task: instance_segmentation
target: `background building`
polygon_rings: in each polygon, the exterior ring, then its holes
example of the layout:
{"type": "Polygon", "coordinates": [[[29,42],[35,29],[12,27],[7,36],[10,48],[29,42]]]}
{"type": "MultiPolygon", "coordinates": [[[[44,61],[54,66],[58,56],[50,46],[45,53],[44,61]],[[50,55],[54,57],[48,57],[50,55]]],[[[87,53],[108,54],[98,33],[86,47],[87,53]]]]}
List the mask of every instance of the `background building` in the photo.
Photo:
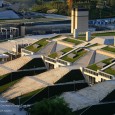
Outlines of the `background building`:
{"type": "Polygon", "coordinates": [[[88,14],[89,14],[88,10],[84,9],[77,8],[75,9],[76,8],[72,9],[71,18],[71,33],[74,33],[74,29],[77,29],[78,32],[84,32],[88,31],[88,14]]]}

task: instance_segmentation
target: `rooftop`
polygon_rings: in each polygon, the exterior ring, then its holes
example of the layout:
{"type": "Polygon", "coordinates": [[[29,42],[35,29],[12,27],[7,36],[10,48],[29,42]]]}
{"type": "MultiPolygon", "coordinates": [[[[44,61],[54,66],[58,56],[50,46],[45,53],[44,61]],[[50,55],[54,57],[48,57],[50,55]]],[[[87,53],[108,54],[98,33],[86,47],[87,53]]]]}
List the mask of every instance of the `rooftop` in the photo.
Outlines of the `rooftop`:
{"type": "Polygon", "coordinates": [[[101,49],[114,53],[115,53],[115,47],[111,46],[107,46],[101,49]]]}
{"type": "Polygon", "coordinates": [[[110,61],[114,59],[113,58],[110,58],[106,59],[91,65],[86,68],[88,68],[93,70],[96,71],[101,69],[107,65],[111,64],[112,62],[110,61]]]}
{"type": "Polygon", "coordinates": [[[112,75],[115,75],[115,65],[112,66],[104,70],[104,72],[112,75]]]}
{"type": "Polygon", "coordinates": [[[49,55],[49,57],[54,58],[56,58],[57,56],[57,58],[66,53],[72,50],[72,48],[68,47],[66,48],[65,48],[59,51],[53,53],[49,55]]]}
{"type": "Polygon", "coordinates": [[[42,48],[46,46],[48,43],[47,38],[43,39],[42,39],[27,47],[25,49],[36,53],[37,52],[42,48]]]}
{"type": "Polygon", "coordinates": [[[81,50],[73,50],[75,51],[71,52],[72,56],[74,53],[74,56],[72,57],[71,58],[70,53],[62,57],[61,59],[69,62],[74,62],[84,55],[85,53],[86,55],[87,51],[83,49],[79,49],[81,50]]]}
{"type": "Polygon", "coordinates": [[[85,88],[75,92],[67,92],[63,94],[62,95],[62,96],[67,103],[68,103],[70,108],[72,108],[73,112],[74,111],[85,108],[86,107],[91,106],[97,104],[99,104],[100,100],[104,99],[105,97],[115,89],[115,80],[110,80],[112,81],[107,81],[94,85],[95,86],[85,88]]]}
{"type": "Polygon", "coordinates": [[[70,38],[66,38],[64,39],[63,40],[63,41],[71,43],[75,45],[80,45],[78,44],[84,43],[80,41],[75,39],[70,38]]]}

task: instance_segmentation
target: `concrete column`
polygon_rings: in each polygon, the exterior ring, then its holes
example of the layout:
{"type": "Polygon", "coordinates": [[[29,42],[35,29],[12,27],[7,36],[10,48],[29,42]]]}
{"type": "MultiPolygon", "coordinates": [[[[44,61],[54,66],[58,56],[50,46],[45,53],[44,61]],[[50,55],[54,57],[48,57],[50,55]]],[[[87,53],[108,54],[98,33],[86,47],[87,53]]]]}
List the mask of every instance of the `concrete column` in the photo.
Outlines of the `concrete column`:
{"type": "Polygon", "coordinates": [[[91,33],[92,32],[88,31],[86,33],[86,41],[90,41],[91,39],[91,33]]]}
{"type": "Polygon", "coordinates": [[[74,29],[74,35],[73,33],[74,38],[77,38],[78,36],[78,30],[76,29],[74,29]]]}
{"type": "Polygon", "coordinates": [[[81,8],[76,8],[75,11],[75,28],[78,29],[78,32],[84,32],[88,31],[88,16],[89,14],[87,9],[81,8]]]}
{"type": "Polygon", "coordinates": [[[16,55],[18,55],[18,44],[16,44],[16,55]]]}
{"type": "Polygon", "coordinates": [[[114,47],[115,45],[115,35],[114,37],[114,47]]]}
{"type": "Polygon", "coordinates": [[[75,9],[74,7],[71,11],[71,33],[73,34],[74,33],[75,25],[75,9]]]}
{"type": "Polygon", "coordinates": [[[6,61],[4,60],[6,59],[2,58],[2,62],[6,61]]]}
{"type": "Polygon", "coordinates": [[[25,26],[21,26],[21,36],[25,36],[25,26]]]}
{"type": "Polygon", "coordinates": [[[13,39],[13,35],[10,35],[10,38],[13,39]]]}

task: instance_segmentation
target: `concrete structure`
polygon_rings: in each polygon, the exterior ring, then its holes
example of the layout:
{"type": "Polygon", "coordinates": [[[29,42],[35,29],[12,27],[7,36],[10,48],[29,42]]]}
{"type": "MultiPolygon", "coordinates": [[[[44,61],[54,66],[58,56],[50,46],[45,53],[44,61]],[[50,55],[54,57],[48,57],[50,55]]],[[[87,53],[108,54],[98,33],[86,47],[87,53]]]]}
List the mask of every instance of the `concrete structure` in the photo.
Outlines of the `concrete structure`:
{"type": "MultiPolygon", "coordinates": [[[[110,81],[108,81],[94,85],[95,86],[85,88],[75,92],[66,92],[61,95],[61,97],[63,97],[66,102],[67,104],[68,102],[68,106],[73,110],[71,111],[75,111],[85,108],[87,109],[84,109],[84,112],[88,110],[92,105],[99,104],[102,99],[103,99],[114,90],[115,90],[115,81],[113,80],[110,81]],[[87,107],[89,108],[86,108],[87,107]]],[[[79,115],[83,115],[82,114],[79,114],[79,115]]],[[[85,115],[87,114],[83,114],[84,115],[85,115]]]]}
{"type": "Polygon", "coordinates": [[[0,0],[0,7],[3,7],[3,0],[0,0]]]}
{"type": "Polygon", "coordinates": [[[77,38],[78,36],[78,30],[76,29],[74,29],[74,38],[77,38]]]}
{"type": "Polygon", "coordinates": [[[115,45],[115,36],[114,38],[114,47],[115,45]]]}
{"type": "Polygon", "coordinates": [[[21,26],[21,36],[25,36],[25,26],[21,26]]]}
{"type": "Polygon", "coordinates": [[[10,36],[11,38],[16,37],[20,36],[19,35],[19,29],[15,27],[10,27],[10,36]]]}
{"type": "Polygon", "coordinates": [[[95,70],[88,68],[83,68],[81,69],[83,73],[84,73],[86,77],[90,84],[91,83],[92,84],[105,81],[107,80],[111,80],[115,79],[115,74],[111,73],[111,74],[106,72],[105,70],[110,69],[112,69],[114,72],[115,68],[114,70],[115,62],[109,64],[105,66],[105,64],[104,64],[101,62],[95,65],[97,66],[102,69],[95,70]]]}
{"type": "Polygon", "coordinates": [[[89,15],[88,10],[84,9],[77,8],[75,9],[76,8],[72,9],[71,16],[71,33],[74,33],[74,29],[77,29],[79,33],[80,32],[84,32],[88,31],[88,13],[89,15]]]}
{"type": "Polygon", "coordinates": [[[88,31],[86,33],[86,41],[90,41],[91,39],[91,33],[92,32],[88,31]]]}
{"type": "Polygon", "coordinates": [[[70,69],[65,67],[61,67],[59,68],[53,69],[49,71],[39,74],[35,76],[25,76],[21,81],[17,83],[8,90],[2,94],[2,96],[8,99],[9,99],[16,98],[14,97],[20,96],[20,92],[23,96],[23,94],[26,94],[33,91],[46,87],[50,85],[54,85],[54,83],[60,79],[70,71],[70,69]],[[16,93],[13,93],[14,92],[16,93]]]}
{"type": "Polygon", "coordinates": [[[8,60],[6,59],[10,57],[9,56],[5,54],[0,54],[0,62],[4,62],[8,60]]]}
{"type": "Polygon", "coordinates": [[[115,44],[114,41],[115,43],[114,38],[114,36],[100,36],[102,37],[97,37],[92,40],[91,43],[95,43],[107,45],[111,45],[115,44]]]}

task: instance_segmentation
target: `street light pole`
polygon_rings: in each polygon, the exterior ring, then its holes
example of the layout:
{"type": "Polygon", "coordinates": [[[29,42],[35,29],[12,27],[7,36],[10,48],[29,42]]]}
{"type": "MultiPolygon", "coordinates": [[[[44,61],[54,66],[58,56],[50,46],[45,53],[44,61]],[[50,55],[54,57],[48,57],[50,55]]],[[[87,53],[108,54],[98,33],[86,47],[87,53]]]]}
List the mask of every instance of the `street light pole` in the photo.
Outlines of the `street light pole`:
{"type": "Polygon", "coordinates": [[[35,74],[35,65],[34,67],[34,76],[35,74]]]}
{"type": "Polygon", "coordinates": [[[48,100],[49,98],[49,85],[48,87],[48,100]]]}
{"type": "Polygon", "coordinates": [[[18,98],[19,102],[19,107],[20,105],[20,97],[21,99],[20,95],[18,98]]]}
{"type": "Polygon", "coordinates": [[[74,92],[75,90],[75,80],[73,81],[74,83],[74,92]]]}
{"type": "Polygon", "coordinates": [[[12,72],[11,74],[11,83],[12,81],[12,72]]]}

